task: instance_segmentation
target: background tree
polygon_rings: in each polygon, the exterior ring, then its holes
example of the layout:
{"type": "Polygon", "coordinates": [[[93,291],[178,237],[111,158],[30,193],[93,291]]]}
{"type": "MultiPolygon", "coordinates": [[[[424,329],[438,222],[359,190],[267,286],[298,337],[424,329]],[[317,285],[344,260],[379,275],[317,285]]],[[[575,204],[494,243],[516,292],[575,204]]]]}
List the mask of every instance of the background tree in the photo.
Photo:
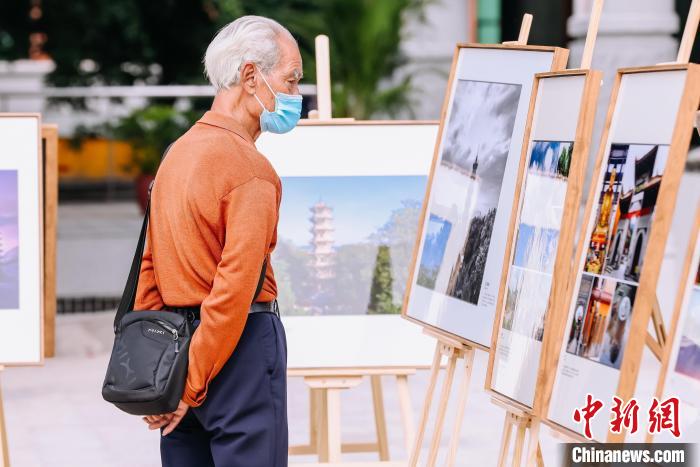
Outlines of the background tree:
{"type": "Polygon", "coordinates": [[[391,265],[390,249],[388,245],[380,245],[378,248],[370,292],[370,299],[368,307],[368,314],[396,314],[400,312],[399,307],[393,303],[393,283],[391,265]]]}

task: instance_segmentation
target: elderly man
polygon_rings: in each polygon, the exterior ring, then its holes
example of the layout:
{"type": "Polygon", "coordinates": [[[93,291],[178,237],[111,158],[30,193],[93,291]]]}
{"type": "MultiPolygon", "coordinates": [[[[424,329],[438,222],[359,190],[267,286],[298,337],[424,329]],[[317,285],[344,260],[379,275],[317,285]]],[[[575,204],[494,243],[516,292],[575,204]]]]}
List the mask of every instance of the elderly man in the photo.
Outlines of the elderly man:
{"type": "Polygon", "coordinates": [[[286,466],[288,439],[286,397],[286,340],[276,301],[276,281],[268,257],[275,247],[281,190],[280,179],[267,159],[257,151],[254,143],[263,130],[281,134],[292,129],[301,115],[301,101],[297,86],[302,75],[302,63],[297,44],[289,31],[271,19],[246,15],[223,28],[209,45],[204,59],[206,74],[217,91],[210,110],[171,146],[158,171],[152,192],[150,219],[134,309],[168,309],[190,311],[196,329],[189,347],[189,369],[182,399],[175,413],[143,417],[151,429],[161,429],[161,457],[163,466],[202,467],[213,466],[270,467],[286,466]]]}

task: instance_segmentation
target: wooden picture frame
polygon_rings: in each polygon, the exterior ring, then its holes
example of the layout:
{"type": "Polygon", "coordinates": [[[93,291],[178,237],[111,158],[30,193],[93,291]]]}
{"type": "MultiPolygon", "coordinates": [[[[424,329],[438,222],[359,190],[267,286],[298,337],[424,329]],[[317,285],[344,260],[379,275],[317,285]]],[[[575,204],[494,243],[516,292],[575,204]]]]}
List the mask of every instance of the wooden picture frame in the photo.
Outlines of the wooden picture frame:
{"type": "Polygon", "coordinates": [[[43,124],[41,128],[42,140],[43,164],[44,244],[44,357],[49,358],[54,357],[56,345],[55,339],[56,299],[56,286],[57,282],[56,273],[56,267],[58,200],[58,126],[54,124],[43,124]]]}
{"type": "MultiPolygon", "coordinates": [[[[476,328],[466,315],[463,322],[447,315],[446,308],[431,310],[418,303],[414,294],[421,293],[421,302],[431,302],[438,295],[446,301],[449,294],[434,291],[438,283],[442,286],[445,282],[444,274],[435,272],[432,281],[432,289],[416,283],[421,277],[417,269],[419,257],[423,251],[425,236],[428,229],[426,225],[430,211],[436,172],[442,166],[443,144],[446,133],[450,131],[448,119],[451,115],[455,92],[459,82],[467,82],[474,91],[469,90],[465,91],[486,96],[493,92],[498,92],[486,87],[494,85],[493,89],[502,86],[515,85],[520,87],[519,93],[514,99],[518,101],[513,116],[514,123],[510,122],[510,138],[507,144],[507,154],[503,156],[504,166],[497,190],[496,204],[501,205],[504,199],[508,199],[508,206],[506,216],[510,213],[510,191],[515,190],[513,178],[504,183],[509,166],[514,167],[513,172],[517,172],[520,163],[522,138],[527,114],[526,104],[531,103],[531,88],[535,73],[546,71],[559,71],[565,67],[568,57],[568,50],[556,47],[532,46],[517,44],[500,45],[470,44],[458,44],[455,50],[446,94],[441,115],[440,127],[436,143],[419,225],[419,233],[414,249],[402,313],[403,317],[432,331],[452,339],[486,350],[490,344],[497,295],[499,284],[494,284],[488,294],[494,302],[487,304],[479,312],[488,312],[488,316],[479,323],[479,330],[468,331],[465,325],[476,328]],[[513,68],[528,66],[527,71],[523,68],[518,76],[514,77],[513,68]],[[537,64],[527,63],[526,57],[532,61],[537,57],[537,64]],[[471,83],[483,83],[482,90],[476,85],[471,83]],[[453,321],[447,324],[447,318],[453,321]],[[539,60],[547,63],[542,65],[539,60]],[[509,69],[496,69],[506,67],[509,69]]],[[[449,239],[449,232],[441,245],[443,255],[448,248],[447,243],[452,240],[449,251],[453,251],[459,240],[449,239]]],[[[462,301],[465,307],[472,306],[475,310],[480,303],[480,298],[476,298],[476,303],[458,298],[449,295],[449,300],[462,301]]],[[[476,168],[479,147],[477,147],[472,170],[475,189],[479,189],[476,168]]],[[[494,259],[488,264],[502,264],[502,251],[495,251],[494,259]]],[[[490,232],[497,231],[496,224],[503,224],[503,216],[492,222],[490,232]]],[[[476,203],[477,194],[473,193],[458,201],[464,201],[469,198],[476,203]]],[[[459,164],[448,162],[458,167],[455,171],[464,171],[459,164]]],[[[481,283],[491,284],[481,276],[481,283]]],[[[507,100],[512,109],[513,97],[507,100]]],[[[504,126],[504,135],[509,134],[508,129],[504,126]]],[[[449,281],[454,284],[457,280],[450,277],[449,281]]],[[[482,296],[480,288],[476,294],[482,296]]],[[[507,109],[500,115],[507,115],[507,109]]],[[[445,220],[443,227],[450,223],[445,220]]],[[[500,271],[495,274],[500,279],[500,271]]],[[[461,231],[458,226],[454,231],[461,231]]],[[[484,265],[482,272],[487,269],[484,265]]],[[[505,88],[501,92],[508,92],[505,88]]],[[[457,286],[451,287],[456,290],[457,286]]]]}
{"type": "MultiPolygon", "coordinates": [[[[24,296],[25,305],[35,318],[35,323],[22,323],[17,320],[4,328],[15,335],[18,333],[29,332],[22,327],[37,326],[32,332],[37,332],[35,344],[31,343],[32,339],[23,339],[23,346],[29,340],[31,345],[37,345],[29,349],[23,349],[20,353],[25,356],[6,361],[0,360],[0,366],[29,366],[44,365],[44,279],[43,275],[44,263],[43,226],[44,222],[42,193],[43,179],[43,154],[41,148],[41,115],[37,113],[0,113],[0,120],[7,119],[27,120],[33,122],[32,126],[36,128],[36,159],[29,163],[32,170],[37,172],[34,180],[34,174],[30,175],[36,184],[36,198],[37,218],[30,222],[19,220],[18,224],[36,232],[38,243],[35,247],[36,249],[24,247],[25,257],[28,250],[31,257],[35,256],[36,262],[33,267],[37,276],[36,288],[37,296],[30,294],[21,295],[21,289],[18,285],[20,300],[24,296]],[[27,297],[35,302],[36,307],[31,307],[26,304],[27,297]],[[31,353],[35,358],[28,357],[31,353]]],[[[18,342],[4,335],[0,342],[18,342]]],[[[34,153],[34,146],[24,148],[26,154],[34,153]]],[[[17,201],[19,210],[21,190],[17,187],[17,201]]],[[[20,270],[18,281],[23,280],[20,270]]],[[[26,238],[26,233],[17,238],[26,238]]],[[[24,171],[30,171],[27,166],[24,171]]],[[[19,170],[15,169],[18,173],[17,177],[19,178],[19,170]]],[[[34,276],[30,272],[28,276],[34,276]]]]}
{"type": "Polygon", "coordinates": [[[557,329],[563,321],[561,310],[557,304],[568,292],[567,273],[570,269],[578,210],[581,200],[602,73],[594,70],[568,70],[559,72],[536,74],[533,86],[532,101],[525,133],[521,160],[516,183],[519,189],[514,198],[494,323],[484,388],[505,403],[527,413],[532,412],[543,383],[539,379],[543,367],[550,365],[552,344],[556,343],[557,329]],[[505,378],[497,379],[499,365],[505,365],[505,378]],[[521,362],[510,360],[513,354],[521,357],[521,362]],[[509,380],[518,380],[518,388],[509,380]],[[533,303],[533,299],[541,298],[540,303],[533,303]],[[504,325],[507,308],[508,324],[504,325]],[[544,195],[550,198],[534,200],[544,195]],[[539,320],[540,326],[532,327],[539,320]]]}
{"type": "MultiPolygon", "coordinates": [[[[545,381],[554,381],[553,386],[544,388],[538,408],[544,422],[554,429],[572,437],[581,437],[582,427],[572,420],[574,409],[584,406],[586,391],[604,403],[604,409],[591,421],[592,438],[598,441],[621,442],[626,433],[610,433],[607,428],[613,395],[626,402],[634,395],[640,362],[646,344],[653,352],[659,345],[646,331],[656,302],[656,286],[680,179],[683,172],[693,127],[692,123],[700,101],[700,66],[695,64],[670,64],[618,70],[595,167],[584,216],[585,221],[574,258],[575,263],[569,276],[570,292],[561,305],[568,312],[558,340],[561,346],[543,377],[545,381]],[[635,238],[634,247],[625,240],[625,251],[612,242],[616,236],[627,235],[633,211],[631,201],[621,209],[619,201],[649,188],[659,190],[647,195],[650,205],[644,206],[644,239],[636,229],[641,221],[636,221],[629,231],[635,238]],[[629,156],[635,165],[640,160],[640,179],[635,175],[631,191],[625,193],[622,180],[617,180],[615,175],[637,169],[625,169],[629,156]],[[647,113],[655,118],[640,118],[647,113]],[[625,223],[617,225],[621,217],[625,223]]],[[[642,202],[636,196],[634,210],[642,202]]]]}

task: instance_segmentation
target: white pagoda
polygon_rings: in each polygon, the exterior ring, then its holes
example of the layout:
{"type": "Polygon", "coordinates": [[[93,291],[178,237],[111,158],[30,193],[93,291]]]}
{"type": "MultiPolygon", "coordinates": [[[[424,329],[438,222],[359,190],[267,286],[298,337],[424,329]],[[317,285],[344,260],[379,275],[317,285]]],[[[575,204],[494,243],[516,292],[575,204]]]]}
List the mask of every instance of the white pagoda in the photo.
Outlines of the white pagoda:
{"type": "Polygon", "coordinates": [[[311,245],[311,253],[312,255],[311,266],[314,272],[314,277],[318,280],[324,280],[334,277],[333,266],[334,251],[333,250],[334,238],[333,215],[332,208],[321,201],[319,201],[310,208],[311,214],[310,220],[312,224],[310,230],[312,234],[311,245]]]}

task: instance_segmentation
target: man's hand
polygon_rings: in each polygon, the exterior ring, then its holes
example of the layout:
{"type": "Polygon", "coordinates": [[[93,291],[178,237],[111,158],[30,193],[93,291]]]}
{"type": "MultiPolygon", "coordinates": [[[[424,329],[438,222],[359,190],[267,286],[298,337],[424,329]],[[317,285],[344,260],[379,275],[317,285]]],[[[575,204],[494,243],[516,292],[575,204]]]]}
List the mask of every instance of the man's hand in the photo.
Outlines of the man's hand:
{"type": "Polygon", "coordinates": [[[147,423],[150,430],[158,429],[167,424],[171,421],[172,417],[172,413],[168,414],[142,416],[142,419],[147,423]]]}
{"type": "Polygon", "coordinates": [[[175,429],[185,415],[189,407],[183,400],[180,400],[179,404],[176,410],[170,414],[165,415],[170,418],[165,428],[162,433],[162,436],[166,436],[175,429]]]}

